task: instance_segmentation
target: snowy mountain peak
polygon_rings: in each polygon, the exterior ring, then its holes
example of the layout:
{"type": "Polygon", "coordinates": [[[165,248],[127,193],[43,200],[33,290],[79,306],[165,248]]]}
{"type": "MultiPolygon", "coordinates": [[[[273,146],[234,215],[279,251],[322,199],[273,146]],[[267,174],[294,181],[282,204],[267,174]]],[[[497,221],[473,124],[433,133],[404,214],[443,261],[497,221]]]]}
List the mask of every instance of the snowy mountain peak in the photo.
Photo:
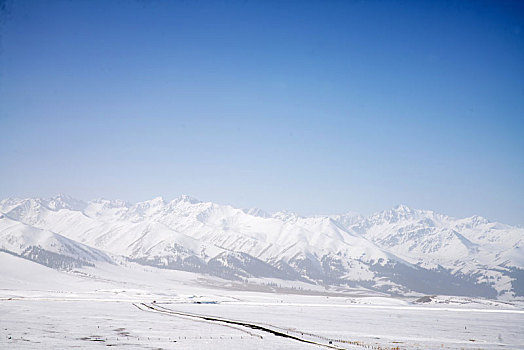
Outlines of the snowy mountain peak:
{"type": "Polygon", "coordinates": [[[166,201],[161,197],[160,196],[152,199],[136,203],[131,209],[134,210],[139,211],[141,212],[146,211],[150,212],[154,210],[159,210],[166,206],[166,201]]]}
{"type": "Polygon", "coordinates": [[[267,218],[271,217],[271,215],[265,211],[261,209],[257,208],[251,208],[247,209],[243,209],[242,211],[245,213],[249,215],[265,218],[267,218]]]}
{"type": "Polygon", "coordinates": [[[298,213],[284,210],[285,211],[280,211],[273,214],[271,217],[286,222],[296,222],[299,218],[303,218],[298,213]]]}
{"type": "Polygon", "coordinates": [[[203,202],[193,197],[184,194],[177,198],[172,201],[172,202],[177,203],[182,203],[195,204],[201,203],[203,202]]]}
{"type": "Polygon", "coordinates": [[[365,218],[359,214],[355,212],[350,211],[343,214],[332,215],[328,216],[333,219],[335,221],[341,224],[342,226],[347,227],[358,222],[360,222],[365,218]]]}
{"type": "Polygon", "coordinates": [[[411,208],[405,205],[400,204],[396,206],[391,209],[387,210],[374,214],[367,218],[367,220],[375,223],[380,221],[393,223],[406,220],[410,220],[423,217],[430,217],[433,213],[430,211],[425,211],[411,208]]]}
{"type": "Polygon", "coordinates": [[[105,208],[121,208],[133,206],[130,203],[123,200],[110,200],[102,198],[98,198],[100,199],[96,199],[89,202],[88,205],[99,205],[105,208]]]}
{"type": "Polygon", "coordinates": [[[469,221],[470,221],[472,226],[475,227],[480,225],[484,225],[492,223],[487,219],[481,216],[475,215],[468,218],[466,219],[469,221]]]}
{"type": "Polygon", "coordinates": [[[162,196],[158,196],[150,200],[142,202],[143,203],[148,203],[152,206],[160,205],[164,205],[166,203],[163,197],[162,196]]]}
{"type": "Polygon", "coordinates": [[[414,210],[406,205],[402,204],[398,204],[392,209],[395,211],[401,213],[412,213],[414,210]]]}
{"type": "Polygon", "coordinates": [[[67,195],[60,194],[47,199],[37,198],[17,199],[19,198],[8,198],[0,201],[0,206],[4,212],[14,211],[20,213],[30,211],[39,210],[43,208],[55,211],[65,209],[80,211],[84,209],[87,205],[84,201],[78,200],[67,195]]]}
{"type": "Polygon", "coordinates": [[[86,208],[87,203],[76,199],[68,195],[63,194],[59,194],[46,201],[46,205],[49,209],[53,210],[68,209],[73,210],[80,211],[86,208]]]}

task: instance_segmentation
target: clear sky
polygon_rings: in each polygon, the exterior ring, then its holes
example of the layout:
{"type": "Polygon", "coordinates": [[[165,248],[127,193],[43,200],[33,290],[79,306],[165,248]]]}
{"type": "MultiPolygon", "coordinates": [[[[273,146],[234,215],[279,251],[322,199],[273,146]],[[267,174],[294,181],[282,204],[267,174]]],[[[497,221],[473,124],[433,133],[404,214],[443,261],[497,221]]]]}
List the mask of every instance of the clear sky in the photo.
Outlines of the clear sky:
{"type": "Polygon", "coordinates": [[[45,1],[6,1],[0,2],[0,197],[50,196],[62,192],[84,200],[102,197],[136,202],[161,195],[168,200],[183,194],[240,207],[260,207],[269,211],[285,209],[305,214],[356,211],[366,215],[401,203],[460,217],[476,214],[511,224],[524,224],[524,2],[514,1],[45,1]]]}

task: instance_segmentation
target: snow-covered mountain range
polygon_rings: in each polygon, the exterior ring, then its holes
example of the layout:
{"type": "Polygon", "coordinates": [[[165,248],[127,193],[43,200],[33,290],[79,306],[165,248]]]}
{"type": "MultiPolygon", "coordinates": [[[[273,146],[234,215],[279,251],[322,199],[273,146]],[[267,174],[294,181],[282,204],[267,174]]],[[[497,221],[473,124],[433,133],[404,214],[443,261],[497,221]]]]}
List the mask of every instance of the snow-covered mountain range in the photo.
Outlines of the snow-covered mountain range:
{"type": "Polygon", "coordinates": [[[239,209],[183,196],[171,201],[158,198],[136,204],[101,199],[87,202],[60,195],[52,198],[6,199],[0,201],[0,249],[54,268],[65,269],[123,259],[162,268],[185,270],[231,279],[276,278],[339,286],[358,286],[398,294],[412,292],[508,298],[524,296],[524,229],[489,221],[477,216],[459,219],[424,210],[412,209],[402,205],[367,217],[354,214],[304,217],[289,212],[267,213],[259,209],[239,209]]]}

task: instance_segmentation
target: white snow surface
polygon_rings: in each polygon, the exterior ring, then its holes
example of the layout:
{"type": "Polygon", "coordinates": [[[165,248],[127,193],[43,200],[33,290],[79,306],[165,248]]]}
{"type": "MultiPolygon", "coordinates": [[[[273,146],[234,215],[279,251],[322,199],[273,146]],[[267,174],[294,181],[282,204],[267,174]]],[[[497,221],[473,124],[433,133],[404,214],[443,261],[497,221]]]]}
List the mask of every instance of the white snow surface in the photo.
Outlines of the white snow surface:
{"type": "Polygon", "coordinates": [[[413,297],[393,298],[363,290],[332,290],[312,285],[310,290],[278,290],[270,292],[263,289],[241,290],[231,281],[187,272],[153,268],[123,261],[117,264],[104,263],[74,269],[67,272],[59,271],[4,252],[0,254],[0,349],[54,349],[115,347],[130,349],[246,349],[307,349],[335,347],[341,349],[521,349],[524,345],[524,304],[518,301],[502,302],[476,298],[433,296],[429,302],[420,303],[413,297]],[[195,315],[257,325],[313,342],[309,343],[273,335],[262,330],[236,324],[198,319],[195,315]]]}

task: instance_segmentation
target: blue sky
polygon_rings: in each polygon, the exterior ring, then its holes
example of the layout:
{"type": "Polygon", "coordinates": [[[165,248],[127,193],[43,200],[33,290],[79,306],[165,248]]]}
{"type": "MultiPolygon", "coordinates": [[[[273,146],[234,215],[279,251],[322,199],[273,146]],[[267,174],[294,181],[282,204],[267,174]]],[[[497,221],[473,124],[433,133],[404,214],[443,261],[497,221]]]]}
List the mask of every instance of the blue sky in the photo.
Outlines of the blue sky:
{"type": "Polygon", "coordinates": [[[267,210],[289,209],[304,214],[355,211],[367,214],[402,203],[459,217],[477,214],[510,224],[524,224],[524,6],[517,1],[63,1],[28,1],[6,1],[1,17],[0,94],[0,197],[49,196],[61,192],[83,199],[102,197],[139,201],[160,195],[169,200],[181,194],[241,207],[260,207],[267,210]]]}

